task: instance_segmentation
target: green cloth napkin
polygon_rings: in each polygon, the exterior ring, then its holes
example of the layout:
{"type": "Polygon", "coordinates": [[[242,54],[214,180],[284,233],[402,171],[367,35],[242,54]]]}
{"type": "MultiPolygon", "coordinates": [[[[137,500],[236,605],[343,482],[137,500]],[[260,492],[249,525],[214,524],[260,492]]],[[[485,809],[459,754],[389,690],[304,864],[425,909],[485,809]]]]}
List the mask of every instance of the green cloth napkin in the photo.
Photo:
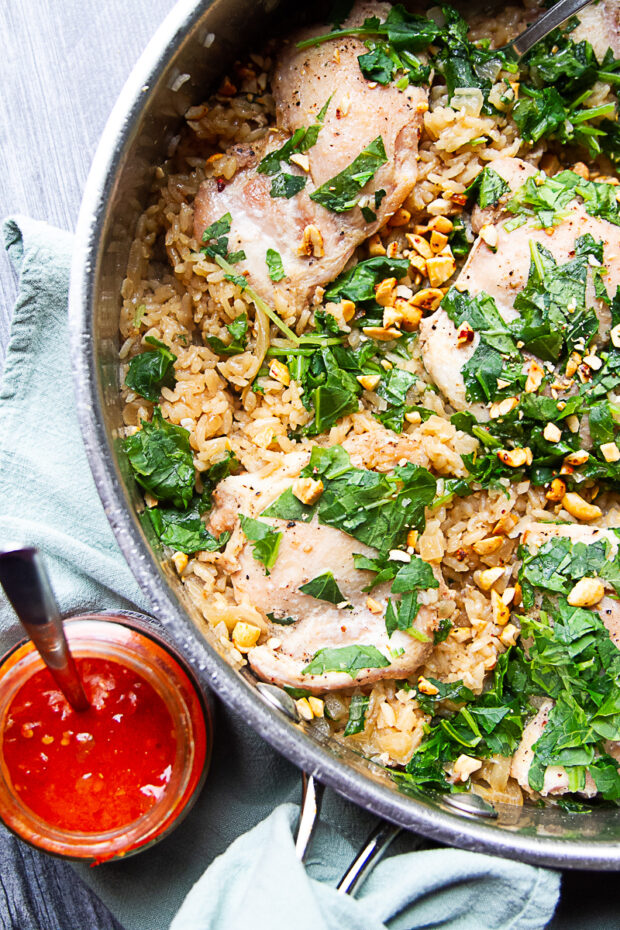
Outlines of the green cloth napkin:
{"type": "MultiPolygon", "coordinates": [[[[172,921],[171,930],[363,930],[428,928],[533,930],[544,927],[553,914],[559,893],[559,875],[552,871],[453,849],[410,852],[420,840],[408,834],[393,846],[401,852],[383,861],[364,885],[357,900],[336,894],[333,887],[375,822],[370,815],[329,792],[305,868],[295,859],[292,834],[296,817],[299,792],[299,773],[256,735],[237,715],[217,702],[214,758],[206,786],[193,811],[174,833],[156,847],[128,860],[92,867],[75,867],[128,930],[166,930],[172,921]]],[[[3,545],[19,542],[37,544],[43,551],[62,611],[68,613],[95,608],[132,607],[149,610],[148,600],[137,586],[116,545],[90,475],[75,417],[68,348],[67,303],[71,237],[42,223],[20,217],[4,222],[5,243],[20,280],[0,399],[0,539],[3,545]]],[[[6,600],[0,599],[0,650],[8,647],[22,635],[6,600]]]]}

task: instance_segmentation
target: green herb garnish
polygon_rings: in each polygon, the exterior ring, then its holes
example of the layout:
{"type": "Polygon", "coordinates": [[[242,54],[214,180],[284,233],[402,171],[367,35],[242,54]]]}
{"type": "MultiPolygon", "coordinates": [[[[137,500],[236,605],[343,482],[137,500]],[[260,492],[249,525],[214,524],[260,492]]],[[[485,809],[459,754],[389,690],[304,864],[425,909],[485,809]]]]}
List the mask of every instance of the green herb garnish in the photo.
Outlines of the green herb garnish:
{"type": "Polygon", "coordinates": [[[362,693],[352,695],[349,707],[349,714],[347,723],[344,732],[344,736],[350,736],[364,731],[365,727],[365,720],[370,698],[362,693]]]}
{"type": "Polygon", "coordinates": [[[268,269],[270,279],[274,282],[278,282],[286,277],[281,256],[276,250],[269,248],[266,253],[266,262],[268,269]]]}
{"type": "Polygon", "coordinates": [[[136,479],[141,486],[159,500],[170,501],[176,508],[186,508],[193,497],[195,475],[188,431],[163,419],[160,409],[155,407],[151,422],[142,420],[142,429],[122,441],[122,446],[127,455],[136,479]]]}
{"type": "Polygon", "coordinates": [[[387,162],[387,158],[384,147],[382,137],[378,136],[354,160],[349,166],[315,190],[309,198],[335,213],[346,212],[354,208],[359,202],[359,193],[374,176],[379,167],[387,162]]]}
{"type": "Polygon", "coordinates": [[[382,668],[390,665],[389,661],[375,646],[355,645],[336,648],[325,648],[318,651],[310,662],[301,672],[305,675],[319,675],[331,672],[342,672],[347,674],[354,679],[359,671],[374,668],[382,668]]]}
{"type": "Polygon", "coordinates": [[[328,571],[299,587],[299,591],[320,600],[336,605],[347,601],[340,590],[332,572],[328,571]]]}
{"type": "Polygon", "coordinates": [[[211,336],[205,336],[205,340],[213,351],[220,355],[232,356],[242,353],[247,348],[247,341],[248,321],[246,313],[242,313],[226,326],[231,338],[230,343],[224,343],[219,337],[211,336]]]}
{"type": "Polygon", "coordinates": [[[155,350],[149,350],[136,356],[130,361],[125,383],[129,388],[148,400],[155,403],[159,398],[163,386],[174,387],[175,382],[174,373],[174,363],[177,358],[165,344],[151,336],[146,336],[145,342],[153,346],[155,350]]]}
{"type": "Polygon", "coordinates": [[[247,539],[252,543],[253,557],[264,565],[267,574],[269,574],[275,563],[277,557],[282,536],[281,532],[274,529],[267,523],[240,514],[240,521],[242,529],[247,539]]]}

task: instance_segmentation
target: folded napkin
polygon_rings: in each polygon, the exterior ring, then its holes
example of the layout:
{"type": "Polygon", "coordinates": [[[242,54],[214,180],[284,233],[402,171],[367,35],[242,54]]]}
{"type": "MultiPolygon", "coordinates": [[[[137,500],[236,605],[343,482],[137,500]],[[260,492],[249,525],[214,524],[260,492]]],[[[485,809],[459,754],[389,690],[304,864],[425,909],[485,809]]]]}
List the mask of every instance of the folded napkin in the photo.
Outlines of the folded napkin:
{"type": "MultiPolygon", "coordinates": [[[[394,845],[402,851],[380,863],[355,899],[337,894],[333,888],[375,821],[370,815],[330,793],[304,868],[295,857],[292,833],[299,808],[289,802],[298,799],[299,777],[297,770],[266,745],[238,716],[218,703],[213,764],[204,791],[189,817],[168,839],[133,858],[96,867],[74,866],[128,930],[268,930],[412,930],[416,928],[509,928],[515,930],[542,928],[552,917],[559,894],[559,875],[552,871],[449,848],[410,852],[420,841],[408,834],[394,845]]],[[[140,591],[115,543],[90,476],[75,416],[71,380],[66,316],[71,237],[44,224],[20,217],[4,223],[5,244],[19,276],[19,288],[0,399],[0,541],[37,544],[43,552],[62,611],[68,613],[95,608],[134,607],[149,611],[148,597],[140,591]]],[[[8,604],[0,598],[0,650],[18,640],[20,632],[8,604]]]]}

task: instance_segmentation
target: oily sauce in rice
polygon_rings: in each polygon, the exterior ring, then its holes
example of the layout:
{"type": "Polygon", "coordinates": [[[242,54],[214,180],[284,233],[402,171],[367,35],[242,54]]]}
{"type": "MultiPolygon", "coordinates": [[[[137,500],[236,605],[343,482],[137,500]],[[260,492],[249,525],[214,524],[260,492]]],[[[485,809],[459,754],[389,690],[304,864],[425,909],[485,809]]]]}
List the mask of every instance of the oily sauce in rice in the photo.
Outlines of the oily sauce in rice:
{"type": "Polygon", "coordinates": [[[19,690],[8,708],[2,731],[2,753],[14,790],[24,804],[43,820],[62,830],[99,833],[131,824],[155,805],[164,793],[170,779],[177,750],[177,740],[171,715],[160,695],[140,674],[119,662],[100,658],[80,658],[76,664],[92,706],[85,712],[75,712],[59,691],[47,669],[36,672],[19,690]]]}

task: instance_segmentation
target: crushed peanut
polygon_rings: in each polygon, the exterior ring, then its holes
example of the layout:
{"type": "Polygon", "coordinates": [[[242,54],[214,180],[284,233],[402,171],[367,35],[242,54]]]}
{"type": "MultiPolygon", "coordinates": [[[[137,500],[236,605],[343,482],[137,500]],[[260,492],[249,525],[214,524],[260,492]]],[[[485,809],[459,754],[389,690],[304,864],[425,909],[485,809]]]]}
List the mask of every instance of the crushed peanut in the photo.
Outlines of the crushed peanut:
{"type": "Polygon", "coordinates": [[[455,781],[464,783],[469,779],[471,775],[482,767],[482,761],[479,760],[465,754],[461,754],[456,760],[454,764],[452,773],[455,781]]]}
{"type": "Polygon", "coordinates": [[[489,591],[504,574],[504,568],[500,566],[493,567],[483,570],[478,573],[476,581],[479,588],[484,591],[489,591]]]}
{"type": "Polygon", "coordinates": [[[189,563],[189,559],[188,554],[178,551],[172,555],[171,559],[176,569],[178,574],[181,575],[189,563]]]}
{"type": "Polygon", "coordinates": [[[515,646],[520,633],[520,631],[514,624],[510,623],[505,626],[499,638],[503,645],[507,647],[515,646]]]}
{"type": "Polygon", "coordinates": [[[436,288],[425,288],[418,291],[411,299],[413,306],[418,307],[426,312],[432,312],[438,307],[444,295],[440,289],[436,288]]]}
{"type": "Polygon", "coordinates": [[[429,696],[433,696],[439,694],[439,690],[436,685],[433,684],[424,677],[420,676],[418,680],[418,689],[421,693],[429,696]]]}
{"type": "Polygon", "coordinates": [[[525,389],[526,393],[532,393],[538,390],[542,383],[544,376],[544,369],[537,361],[532,360],[529,366],[525,389]]]}
{"type": "Polygon", "coordinates": [[[294,496],[304,504],[309,505],[314,504],[319,498],[323,492],[324,488],[322,480],[316,480],[309,477],[300,477],[295,480],[292,486],[292,492],[294,496]]]}
{"type": "Polygon", "coordinates": [[[571,606],[582,607],[592,607],[599,603],[603,598],[605,591],[604,583],[599,578],[581,578],[574,586],[569,593],[567,598],[568,602],[571,606]]]}
{"type": "Polygon", "coordinates": [[[287,387],[290,383],[290,372],[287,366],[282,362],[277,359],[273,359],[270,364],[269,369],[269,376],[272,378],[287,387]]]}
{"type": "Polygon", "coordinates": [[[517,448],[510,450],[498,450],[497,455],[502,462],[512,468],[518,468],[523,466],[532,462],[532,453],[528,446],[524,448],[517,448]]]}
{"type": "Polygon", "coordinates": [[[503,399],[500,401],[492,404],[489,410],[490,419],[496,419],[506,415],[516,408],[519,402],[517,397],[509,397],[503,399]]]}
{"type": "Polygon", "coordinates": [[[371,257],[381,256],[386,254],[386,249],[382,243],[380,235],[377,233],[368,238],[368,252],[371,257]]]}
{"type": "Polygon", "coordinates": [[[577,492],[567,492],[562,499],[562,506],[570,515],[583,522],[589,522],[602,516],[602,511],[598,506],[588,503],[577,492]]]}
{"type": "Polygon", "coordinates": [[[482,556],[491,554],[499,550],[503,543],[503,537],[499,535],[495,535],[486,537],[473,543],[472,547],[477,554],[482,556]]]}
{"type": "Polygon", "coordinates": [[[545,440],[551,443],[556,443],[560,441],[562,436],[561,430],[553,423],[547,423],[543,431],[543,436],[545,440]]]}
{"type": "Polygon", "coordinates": [[[416,234],[406,233],[406,238],[413,249],[421,255],[424,259],[428,259],[432,258],[433,254],[431,247],[428,241],[421,236],[416,234]]]}
{"type": "Polygon", "coordinates": [[[260,636],[261,631],[259,627],[253,624],[248,623],[244,621],[238,621],[232,631],[232,641],[236,648],[241,652],[247,652],[256,644],[260,636]]]}
{"type": "Polygon", "coordinates": [[[447,281],[454,273],[456,269],[456,263],[453,257],[449,256],[440,255],[427,259],[426,263],[427,273],[431,287],[438,287],[447,281]]]}
{"type": "Polygon", "coordinates": [[[383,307],[392,306],[395,298],[394,292],[397,284],[396,278],[395,277],[383,279],[375,288],[375,298],[378,304],[383,307]]]}
{"type": "Polygon", "coordinates": [[[298,251],[300,255],[319,258],[324,256],[324,251],[323,238],[321,233],[317,226],[313,224],[308,224],[304,230],[302,240],[298,251]]]}
{"type": "Polygon", "coordinates": [[[373,374],[371,375],[365,375],[357,376],[358,381],[364,389],[371,391],[375,389],[381,380],[381,374],[373,374]]]}
{"type": "Polygon", "coordinates": [[[509,606],[505,604],[502,598],[495,589],[491,589],[491,602],[492,606],[494,623],[499,626],[506,626],[510,618],[510,610],[509,606]]]}
{"type": "Polygon", "coordinates": [[[566,485],[564,481],[558,477],[552,480],[549,490],[546,493],[546,499],[553,502],[558,502],[562,500],[566,493],[566,485]]]}
{"type": "Polygon", "coordinates": [[[600,450],[607,462],[612,463],[620,460],[620,450],[615,442],[608,442],[600,445],[600,450]]]}
{"type": "Polygon", "coordinates": [[[388,221],[388,225],[391,227],[400,227],[405,226],[411,221],[411,213],[403,207],[401,207],[392,215],[388,221]]]}

